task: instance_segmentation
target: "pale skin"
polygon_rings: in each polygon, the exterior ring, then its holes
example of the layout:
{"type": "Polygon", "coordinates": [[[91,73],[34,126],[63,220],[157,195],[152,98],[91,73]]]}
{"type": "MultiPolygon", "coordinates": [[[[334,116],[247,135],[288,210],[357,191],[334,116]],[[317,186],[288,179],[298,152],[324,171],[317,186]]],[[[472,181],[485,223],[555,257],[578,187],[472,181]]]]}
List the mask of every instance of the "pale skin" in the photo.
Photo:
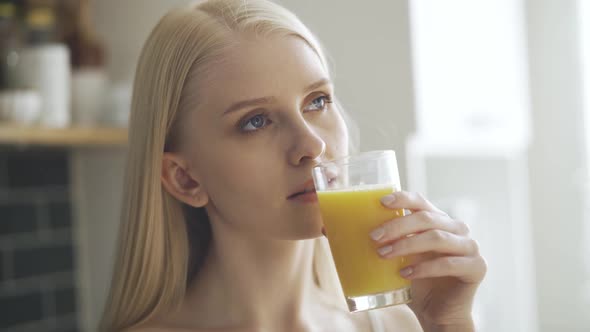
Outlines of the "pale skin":
{"type": "MultiPolygon", "coordinates": [[[[200,105],[183,120],[181,147],[164,154],[162,180],[163,187],[181,202],[197,207],[205,207],[213,230],[212,248],[203,269],[188,289],[181,310],[164,317],[157,318],[141,331],[233,331],[369,331],[367,313],[352,314],[336,307],[311,277],[312,239],[322,235],[322,225],[317,202],[303,202],[288,198],[311,178],[311,168],[321,161],[345,155],[348,151],[346,126],[333,101],[334,88],[318,57],[306,43],[295,37],[273,37],[258,39],[242,36],[226,52],[222,60],[197,81],[188,83],[200,105]],[[258,104],[227,111],[239,101],[257,99],[268,96],[258,104]]],[[[381,256],[388,260],[398,255],[415,254],[418,258],[412,267],[413,304],[380,309],[379,316],[389,331],[473,331],[471,308],[476,289],[485,274],[486,266],[465,224],[454,220],[416,193],[397,192],[393,202],[383,201],[384,206],[393,209],[408,208],[413,214],[383,224],[381,230],[367,235],[375,237],[380,249],[393,247],[381,256]]]]}

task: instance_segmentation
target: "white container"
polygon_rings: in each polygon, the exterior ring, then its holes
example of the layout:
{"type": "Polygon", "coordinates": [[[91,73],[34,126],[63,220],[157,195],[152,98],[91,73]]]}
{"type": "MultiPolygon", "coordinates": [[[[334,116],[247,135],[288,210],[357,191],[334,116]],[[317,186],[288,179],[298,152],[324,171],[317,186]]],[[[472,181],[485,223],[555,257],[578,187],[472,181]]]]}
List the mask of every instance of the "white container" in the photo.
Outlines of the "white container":
{"type": "Polygon", "coordinates": [[[38,92],[31,90],[7,90],[5,91],[0,91],[0,122],[14,124],[29,126],[37,123],[40,115],[41,107],[41,98],[38,92]]]}
{"type": "Polygon", "coordinates": [[[129,119],[131,106],[132,94],[132,84],[129,82],[117,82],[112,84],[106,96],[106,106],[103,118],[103,123],[109,126],[120,127],[127,127],[129,119]]]}
{"type": "Polygon", "coordinates": [[[85,68],[76,70],[72,74],[72,102],[71,106],[73,123],[80,126],[96,126],[100,125],[105,106],[105,100],[107,81],[106,73],[103,69],[97,68],[85,68]]]}
{"type": "Polygon", "coordinates": [[[70,56],[68,48],[62,44],[49,44],[26,48],[21,51],[18,69],[18,79],[21,86],[36,90],[40,93],[42,101],[41,112],[39,124],[44,126],[58,128],[68,127],[71,123],[70,102],[70,77],[71,73],[70,66],[70,56]]]}

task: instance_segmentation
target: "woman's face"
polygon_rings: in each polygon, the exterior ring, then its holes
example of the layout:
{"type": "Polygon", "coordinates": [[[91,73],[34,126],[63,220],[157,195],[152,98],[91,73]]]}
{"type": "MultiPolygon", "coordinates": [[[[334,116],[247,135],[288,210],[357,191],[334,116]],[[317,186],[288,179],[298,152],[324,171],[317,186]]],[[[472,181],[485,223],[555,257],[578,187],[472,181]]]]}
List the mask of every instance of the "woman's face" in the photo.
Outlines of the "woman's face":
{"type": "Polygon", "coordinates": [[[276,37],[265,39],[242,39],[227,50],[224,57],[194,84],[194,97],[198,99],[199,107],[186,115],[181,153],[190,166],[189,173],[202,187],[208,197],[206,208],[212,222],[222,222],[246,232],[281,239],[300,239],[318,237],[321,233],[321,220],[317,202],[308,196],[293,195],[309,186],[313,188],[311,169],[319,161],[345,155],[348,151],[346,126],[341,115],[332,102],[334,93],[328,74],[314,51],[302,40],[296,37],[276,37]]]}

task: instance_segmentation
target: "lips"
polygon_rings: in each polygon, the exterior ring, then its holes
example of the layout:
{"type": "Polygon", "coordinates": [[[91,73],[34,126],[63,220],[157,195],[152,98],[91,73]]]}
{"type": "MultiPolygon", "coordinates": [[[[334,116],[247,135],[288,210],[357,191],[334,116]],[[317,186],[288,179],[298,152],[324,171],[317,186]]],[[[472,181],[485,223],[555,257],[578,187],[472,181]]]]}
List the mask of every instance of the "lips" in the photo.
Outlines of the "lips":
{"type": "Polygon", "coordinates": [[[286,198],[290,199],[295,198],[295,197],[306,194],[310,193],[314,193],[316,192],[314,184],[313,179],[309,179],[293,193],[286,198]]]}
{"type": "MultiPolygon", "coordinates": [[[[314,194],[317,192],[316,191],[313,179],[309,179],[295,191],[290,195],[286,198],[289,199],[296,198],[296,197],[308,194],[314,194]]],[[[336,176],[332,177],[328,180],[328,185],[332,184],[333,181],[336,180],[336,176]]]]}

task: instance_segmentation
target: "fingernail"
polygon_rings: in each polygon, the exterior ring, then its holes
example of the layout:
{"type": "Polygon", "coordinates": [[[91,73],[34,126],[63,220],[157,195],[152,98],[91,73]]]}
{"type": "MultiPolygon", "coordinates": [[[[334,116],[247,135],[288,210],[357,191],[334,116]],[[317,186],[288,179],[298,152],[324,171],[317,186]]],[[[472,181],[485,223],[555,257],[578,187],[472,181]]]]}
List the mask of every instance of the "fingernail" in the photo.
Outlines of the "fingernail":
{"type": "Polygon", "coordinates": [[[402,277],[406,278],[413,274],[413,268],[411,267],[407,267],[405,268],[404,268],[399,272],[402,277]]]}
{"type": "Polygon", "coordinates": [[[381,198],[381,202],[385,205],[389,205],[395,201],[395,196],[392,194],[385,196],[381,198]]]}
{"type": "Polygon", "coordinates": [[[375,241],[377,241],[379,240],[384,236],[385,232],[383,228],[378,228],[374,230],[370,233],[370,237],[375,241]]]}
{"type": "Polygon", "coordinates": [[[393,250],[392,246],[389,245],[378,249],[378,253],[382,256],[384,256],[392,252],[393,250]]]}

